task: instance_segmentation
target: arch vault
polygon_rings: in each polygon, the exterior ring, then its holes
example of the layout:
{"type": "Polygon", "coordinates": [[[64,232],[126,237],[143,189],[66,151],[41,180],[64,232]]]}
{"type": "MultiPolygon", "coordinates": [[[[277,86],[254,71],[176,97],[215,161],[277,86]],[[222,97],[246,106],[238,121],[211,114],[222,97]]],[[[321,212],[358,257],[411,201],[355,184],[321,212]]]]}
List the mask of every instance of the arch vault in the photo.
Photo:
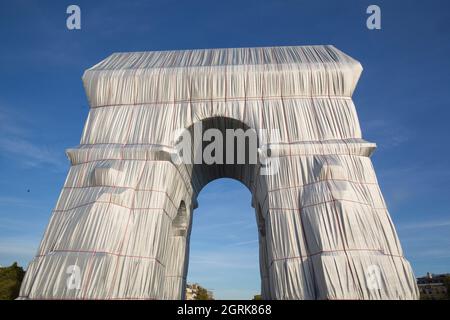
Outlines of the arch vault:
{"type": "Polygon", "coordinates": [[[259,234],[262,296],[267,299],[417,299],[418,292],[410,265],[405,259],[398,238],[381,193],[370,158],[376,144],[363,140],[354,105],[351,98],[363,67],[358,62],[332,46],[305,46],[124,53],[113,54],[84,73],[83,80],[90,106],[90,112],[78,147],[67,150],[71,167],[37,254],[29,266],[19,296],[24,299],[180,299],[184,296],[192,215],[198,193],[205,184],[215,178],[230,177],[240,180],[251,190],[259,234]],[[226,165],[197,165],[174,162],[177,130],[190,127],[199,121],[215,128],[251,127],[258,135],[258,160],[256,164],[226,165]],[[266,165],[261,162],[263,156],[277,161],[278,171],[272,174],[261,174],[266,165]],[[263,136],[264,130],[277,130],[277,137],[263,136]]]}

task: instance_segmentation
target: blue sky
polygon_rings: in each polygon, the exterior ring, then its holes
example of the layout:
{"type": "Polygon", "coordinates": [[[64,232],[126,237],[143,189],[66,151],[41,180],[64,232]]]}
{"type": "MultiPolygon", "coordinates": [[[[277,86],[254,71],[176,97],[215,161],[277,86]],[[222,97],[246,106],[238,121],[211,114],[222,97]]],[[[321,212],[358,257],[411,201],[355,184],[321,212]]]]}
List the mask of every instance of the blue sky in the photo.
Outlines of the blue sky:
{"type": "MultiPolygon", "coordinates": [[[[418,276],[428,272],[450,272],[450,170],[449,163],[450,111],[450,2],[445,0],[415,1],[366,1],[362,0],[334,1],[234,1],[80,1],[19,1],[0,2],[0,265],[7,265],[16,260],[25,267],[36,250],[67,173],[68,165],[64,152],[66,148],[77,145],[88,113],[88,107],[81,81],[82,72],[113,52],[197,48],[288,45],[332,44],[360,61],[365,69],[354,96],[365,139],[379,143],[373,162],[405,252],[418,276]],[[66,30],[66,9],[69,4],[79,4],[82,12],[82,29],[77,31],[66,30]],[[378,4],[382,11],[382,30],[371,31],[366,28],[366,9],[369,4],[378,4]]],[[[248,298],[259,291],[259,275],[256,226],[253,210],[250,206],[250,193],[238,182],[224,179],[212,182],[201,192],[194,220],[189,278],[213,289],[218,298],[248,298]]]]}

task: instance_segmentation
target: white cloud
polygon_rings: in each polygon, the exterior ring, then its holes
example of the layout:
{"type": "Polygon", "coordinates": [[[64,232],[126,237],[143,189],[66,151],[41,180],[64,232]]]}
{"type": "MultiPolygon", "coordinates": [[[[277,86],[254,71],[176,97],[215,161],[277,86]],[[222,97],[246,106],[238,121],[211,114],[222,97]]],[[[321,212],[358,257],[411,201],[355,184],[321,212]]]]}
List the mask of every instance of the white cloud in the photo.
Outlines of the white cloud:
{"type": "Polygon", "coordinates": [[[229,246],[244,246],[254,244],[260,243],[259,242],[258,240],[250,240],[248,241],[244,241],[232,243],[229,244],[229,246]]]}
{"type": "Polygon", "coordinates": [[[42,165],[50,165],[55,168],[61,169],[66,167],[66,161],[63,160],[64,152],[56,152],[47,146],[35,143],[29,138],[30,134],[23,123],[24,121],[17,116],[11,116],[10,112],[7,112],[5,108],[0,108],[0,155],[8,158],[21,164],[26,167],[36,167],[42,165]]]}
{"type": "Polygon", "coordinates": [[[64,166],[64,162],[62,160],[60,156],[58,156],[46,146],[41,146],[34,144],[29,141],[16,137],[2,137],[0,140],[0,149],[3,153],[8,155],[9,157],[14,158],[21,162],[24,165],[28,167],[35,167],[44,164],[48,164],[60,167],[64,166]]]}
{"type": "Polygon", "coordinates": [[[410,140],[411,134],[409,130],[405,127],[401,125],[397,122],[393,122],[385,119],[381,120],[377,119],[373,119],[365,122],[361,124],[363,136],[373,136],[378,141],[375,141],[380,148],[386,149],[396,147],[410,140]]]}
{"type": "Polygon", "coordinates": [[[417,201],[421,197],[427,197],[434,194],[439,194],[445,191],[446,186],[445,184],[450,176],[450,170],[444,166],[430,166],[425,163],[421,163],[415,160],[414,164],[403,166],[397,165],[386,168],[380,168],[377,172],[384,196],[387,198],[389,207],[413,200],[417,201]]]}
{"type": "Polygon", "coordinates": [[[450,258],[450,249],[448,248],[428,248],[427,250],[423,250],[415,252],[411,255],[414,259],[415,260],[422,260],[426,259],[429,263],[431,259],[435,259],[450,258]]]}
{"type": "Polygon", "coordinates": [[[190,264],[194,264],[201,265],[207,268],[214,266],[220,269],[252,269],[258,266],[258,250],[242,250],[238,251],[230,248],[219,248],[212,250],[204,250],[195,254],[190,256],[190,264]]]}
{"type": "Polygon", "coordinates": [[[30,207],[35,208],[37,207],[36,204],[22,198],[7,196],[0,196],[0,205],[12,205],[24,207],[30,207]]]}
{"type": "Polygon", "coordinates": [[[409,223],[404,224],[400,223],[397,223],[398,227],[396,228],[399,230],[408,230],[425,229],[436,228],[445,227],[449,227],[450,225],[450,220],[426,220],[428,221],[424,221],[409,223]]]}
{"type": "MultiPolygon", "coordinates": [[[[223,230],[228,227],[250,228],[252,227],[256,228],[256,222],[255,222],[251,224],[247,222],[249,221],[244,220],[240,220],[221,223],[205,223],[201,225],[196,225],[194,219],[194,224],[193,228],[194,232],[202,232],[208,230],[208,231],[214,229],[221,229],[223,230]]],[[[213,213],[217,214],[217,211],[213,213]]]]}

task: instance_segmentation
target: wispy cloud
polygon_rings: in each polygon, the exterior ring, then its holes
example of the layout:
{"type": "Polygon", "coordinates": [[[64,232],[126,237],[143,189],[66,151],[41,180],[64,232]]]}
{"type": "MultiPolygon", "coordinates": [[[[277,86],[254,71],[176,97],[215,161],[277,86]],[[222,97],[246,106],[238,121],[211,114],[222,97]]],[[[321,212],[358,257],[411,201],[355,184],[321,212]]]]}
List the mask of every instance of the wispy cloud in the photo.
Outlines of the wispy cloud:
{"type": "Polygon", "coordinates": [[[13,117],[5,108],[0,108],[0,154],[21,164],[26,167],[36,167],[42,165],[51,165],[59,169],[64,168],[66,163],[63,159],[61,152],[56,152],[47,146],[32,142],[31,135],[28,131],[26,125],[20,122],[24,121],[13,117]]]}
{"type": "Polygon", "coordinates": [[[380,183],[383,189],[385,197],[387,198],[389,206],[398,205],[414,199],[417,203],[422,198],[424,202],[430,195],[440,194],[448,189],[447,182],[450,177],[450,171],[445,165],[433,166],[428,165],[422,161],[416,160],[411,160],[411,165],[396,165],[389,167],[385,167],[381,168],[377,171],[380,183]]]}
{"type": "Polygon", "coordinates": [[[33,233],[38,234],[37,230],[44,229],[48,219],[43,218],[39,215],[35,217],[26,218],[22,216],[20,217],[16,217],[12,218],[8,217],[0,217],[0,233],[13,232],[17,235],[22,234],[29,234],[33,233]]]}
{"type": "Polygon", "coordinates": [[[374,119],[363,123],[362,124],[363,137],[364,136],[374,137],[379,148],[387,149],[396,147],[410,140],[411,136],[411,132],[405,127],[396,122],[391,121],[386,119],[374,119]]]}
{"type": "Polygon", "coordinates": [[[232,243],[229,244],[229,246],[243,246],[255,244],[259,243],[259,241],[257,240],[251,240],[247,241],[244,241],[232,243]]]}
{"type": "Polygon", "coordinates": [[[47,147],[38,145],[26,140],[15,137],[11,137],[7,138],[2,137],[0,140],[0,149],[4,154],[8,154],[10,157],[15,158],[19,161],[24,165],[28,167],[35,167],[43,164],[47,164],[54,165],[59,167],[64,165],[60,158],[55,156],[54,152],[47,147]]]}
{"type": "Polygon", "coordinates": [[[412,255],[411,253],[410,256],[415,260],[426,260],[429,264],[431,261],[429,260],[436,259],[441,259],[450,258],[450,248],[427,248],[427,250],[420,250],[414,251],[412,255]]]}
{"type": "Polygon", "coordinates": [[[210,250],[205,250],[201,252],[197,252],[195,255],[191,255],[190,260],[190,264],[197,264],[202,265],[208,268],[212,266],[222,269],[254,269],[259,267],[257,258],[258,254],[257,250],[235,250],[231,248],[226,249],[222,249],[210,250]]]}
{"type": "Polygon", "coordinates": [[[416,275],[425,273],[429,271],[435,273],[448,272],[448,265],[450,261],[450,219],[444,215],[438,215],[444,217],[425,220],[423,219],[418,221],[402,222],[397,223],[397,227],[404,251],[407,257],[413,265],[416,275]]]}
{"type": "Polygon", "coordinates": [[[23,207],[29,207],[36,208],[36,204],[22,198],[7,196],[0,196],[0,205],[11,205],[23,207]]]}
{"type": "Polygon", "coordinates": [[[221,223],[211,223],[199,225],[195,225],[195,220],[194,223],[194,227],[196,232],[211,231],[209,230],[220,229],[224,229],[228,227],[250,228],[252,227],[256,228],[256,222],[252,224],[245,220],[236,220],[238,221],[233,221],[221,223]]]}
{"type": "Polygon", "coordinates": [[[427,229],[449,227],[450,225],[450,220],[434,220],[432,221],[423,221],[404,224],[400,223],[398,223],[398,230],[408,230],[427,229]]]}

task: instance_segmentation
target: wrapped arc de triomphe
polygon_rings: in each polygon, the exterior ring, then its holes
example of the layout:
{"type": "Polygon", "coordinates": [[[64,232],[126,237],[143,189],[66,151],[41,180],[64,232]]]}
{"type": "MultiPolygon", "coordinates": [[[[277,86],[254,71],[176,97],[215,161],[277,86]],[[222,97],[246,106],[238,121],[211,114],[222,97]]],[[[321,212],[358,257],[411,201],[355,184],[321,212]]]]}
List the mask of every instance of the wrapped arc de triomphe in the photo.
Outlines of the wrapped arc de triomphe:
{"type": "Polygon", "coordinates": [[[332,46],[298,46],[124,53],[113,54],[85,72],[83,80],[90,107],[89,115],[78,147],[66,150],[71,164],[67,178],[36,256],[29,265],[20,293],[20,299],[179,299],[184,297],[187,273],[192,216],[198,194],[207,183],[217,178],[228,177],[241,181],[251,191],[258,229],[262,296],[267,299],[417,299],[418,293],[412,269],[406,260],[380,190],[370,157],[376,145],[363,139],[352,96],[362,70],[361,64],[332,46]],[[214,128],[224,133],[226,129],[251,128],[258,136],[258,161],[254,164],[187,163],[173,160],[178,153],[176,132],[183,128],[189,130],[201,122],[203,130],[214,128]],[[277,171],[271,174],[261,174],[272,162],[276,159],[277,171]],[[275,129],[276,136],[266,133],[275,129]]]}

